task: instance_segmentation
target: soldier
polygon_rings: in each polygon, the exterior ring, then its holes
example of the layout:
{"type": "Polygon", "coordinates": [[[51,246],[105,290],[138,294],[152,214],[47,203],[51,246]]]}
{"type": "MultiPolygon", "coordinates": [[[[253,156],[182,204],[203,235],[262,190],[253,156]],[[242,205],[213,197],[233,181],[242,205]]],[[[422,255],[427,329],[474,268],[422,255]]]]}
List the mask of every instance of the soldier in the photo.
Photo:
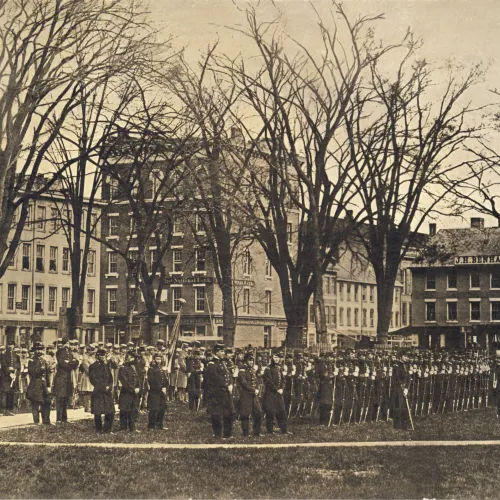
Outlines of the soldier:
{"type": "Polygon", "coordinates": [[[51,384],[51,369],[48,363],[44,357],[44,346],[40,343],[36,343],[32,349],[34,354],[34,358],[28,361],[28,371],[30,378],[29,384],[27,388],[27,398],[31,403],[32,414],[34,423],[39,425],[40,421],[40,412],[42,417],[42,424],[51,425],[50,418],[51,400],[50,402],[51,384]]]}
{"type": "Polygon", "coordinates": [[[91,394],[93,390],[92,384],[90,383],[89,372],[90,365],[96,361],[95,354],[95,346],[96,345],[92,344],[87,347],[87,351],[83,354],[82,361],[80,366],[82,373],[80,384],[80,392],[82,396],[82,400],[85,412],[90,414],[91,398],[91,394]]]}
{"type": "Polygon", "coordinates": [[[216,344],[213,349],[212,359],[208,363],[205,370],[205,384],[207,407],[208,412],[211,416],[212,429],[216,438],[221,438],[226,439],[232,437],[234,409],[232,397],[232,375],[223,360],[225,344],[216,344]]]}
{"type": "Polygon", "coordinates": [[[56,354],[57,364],[57,368],[54,380],[53,394],[56,399],[56,409],[57,407],[56,420],[59,423],[67,423],[67,409],[73,396],[74,390],[72,374],[78,367],[78,360],[74,358],[69,346],[69,340],[65,336],[61,341],[61,345],[56,354]]]}
{"type": "Polygon", "coordinates": [[[190,367],[190,374],[188,380],[189,409],[197,411],[199,408],[202,386],[202,382],[203,364],[200,357],[200,350],[193,350],[189,365],[190,367]]]}
{"type": "Polygon", "coordinates": [[[168,378],[163,366],[163,357],[161,352],[155,352],[147,374],[149,389],[147,402],[149,414],[148,417],[148,428],[151,430],[166,430],[163,424],[166,408],[166,401],[168,385],[168,378]]]}
{"type": "Polygon", "coordinates": [[[113,381],[113,391],[114,401],[117,402],[119,397],[119,383],[118,372],[120,367],[123,366],[124,359],[120,351],[120,344],[114,344],[112,351],[110,355],[110,359],[112,363],[113,369],[112,367],[113,381]]]}
{"type": "Polygon", "coordinates": [[[124,431],[128,429],[131,432],[136,432],[135,425],[138,414],[140,394],[140,381],[134,363],[135,363],[136,355],[134,351],[129,351],[126,355],[125,360],[125,364],[119,368],[118,376],[121,387],[119,396],[120,424],[120,430],[124,431]]]}
{"type": "Polygon", "coordinates": [[[112,428],[115,410],[112,391],[112,387],[113,381],[111,369],[109,365],[106,361],[106,357],[107,351],[103,348],[97,349],[97,359],[94,363],[90,365],[89,372],[90,381],[93,386],[93,390],[91,400],[91,411],[94,416],[94,420],[96,432],[112,433],[112,428]],[[102,416],[104,413],[104,425],[103,427],[102,416]]]}
{"type": "Polygon", "coordinates": [[[258,398],[259,392],[257,385],[257,376],[254,367],[254,360],[252,352],[245,355],[245,363],[240,366],[238,373],[239,397],[239,412],[243,435],[245,437],[249,436],[249,419],[251,415],[253,419],[253,436],[260,436],[261,423],[263,412],[258,398]]]}
{"type": "Polygon", "coordinates": [[[7,344],[7,350],[1,355],[0,362],[1,367],[2,399],[2,405],[5,415],[13,415],[14,404],[15,386],[19,372],[19,359],[14,350],[15,345],[14,341],[9,341],[7,344]]]}
{"type": "Polygon", "coordinates": [[[395,362],[393,366],[393,382],[394,388],[392,402],[392,406],[393,424],[394,428],[406,430],[408,427],[410,421],[408,396],[411,383],[411,378],[408,364],[409,358],[407,353],[404,350],[400,355],[400,360],[395,362]]]}
{"type": "Polygon", "coordinates": [[[289,434],[287,427],[287,419],[283,395],[284,382],[282,372],[280,355],[274,353],[270,365],[265,369],[263,377],[264,386],[263,407],[266,417],[266,429],[269,434],[273,434],[273,423],[275,416],[282,434],[289,434]]]}
{"type": "Polygon", "coordinates": [[[332,382],[333,376],[333,370],[330,357],[330,353],[326,353],[320,360],[316,367],[316,377],[319,383],[317,395],[317,399],[319,407],[319,423],[324,426],[328,425],[330,419],[330,415],[333,405],[333,386],[332,382]]]}
{"type": "Polygon", "coordinates": [[[139,378],[140,396],[139,409],[142,413],[146,405],[148,392],[148,388],[147,375],[150,364],[149,357],[144,346],[139,346],[137,354],[135,361],[135,366],[137,374],[139,378]]]}

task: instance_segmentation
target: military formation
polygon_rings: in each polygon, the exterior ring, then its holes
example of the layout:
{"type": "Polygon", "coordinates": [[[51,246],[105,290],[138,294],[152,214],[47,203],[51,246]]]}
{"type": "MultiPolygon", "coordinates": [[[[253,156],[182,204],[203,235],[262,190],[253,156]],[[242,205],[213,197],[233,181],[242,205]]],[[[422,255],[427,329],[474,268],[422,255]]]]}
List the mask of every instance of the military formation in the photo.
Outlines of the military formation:
{"type": "Polygon", "coordinates": [[[187,404],[192,412],[206,411],[210,419],[214,437],[222,439],[232,439],[235,421],[240,421],[243,436],[261,436],[263,419],[267,435],[275,433],[275,423],[280,433],[289,434],[289,421],[306,418],[325,426],[340,426],[385,421],[400,429],[412,429],[416,420],[435,414],[486,409],[495,401],[498,417],[500,398],[494,398],[500,369],[500,354],[490,357],[476,350],[450,353],[416,350],[385,351],[349,349],[318,354],[301,350],[273,349],[233,349],[219,343],[207,349],[198,342],[177,344],[172,350],[161,340],[154,346],[100,343],[84,345],[64,337],[48,346],[36,341],[30,350],[16,347],[11,341],[6,347],[0,346],[0,380],[2,411],[7,415],[30,406],[34,423],[51,425],[51,411],[55,410],[57,423],[68,423],[67,409],[80,406],[93,415],[96,432],[112,433],[117,404],[119,413],[119,429],[137,433],[136,422],[140,412],[148,412],[148,430],[163,430],[167,403],[175,401],[187,404]]]}

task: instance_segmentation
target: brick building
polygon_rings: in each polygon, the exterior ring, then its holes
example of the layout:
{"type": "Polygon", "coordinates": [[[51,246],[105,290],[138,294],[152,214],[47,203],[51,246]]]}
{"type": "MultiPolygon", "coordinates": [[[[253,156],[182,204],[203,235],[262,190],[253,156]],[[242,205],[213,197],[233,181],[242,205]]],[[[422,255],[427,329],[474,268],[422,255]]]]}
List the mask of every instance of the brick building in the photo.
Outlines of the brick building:
{"type": "Polygon", "coordinates": [[[476,344],[482,348],[488,348],[500,332],[500,227],[485,228],[483,218],[472,218],[470,227],[466,228],[439,230],[430,240],[420,262],[412,266],[413,282],[413,331],[419,335],[419,344],[424,347],[441,347],[460,348],[476,344]]]}

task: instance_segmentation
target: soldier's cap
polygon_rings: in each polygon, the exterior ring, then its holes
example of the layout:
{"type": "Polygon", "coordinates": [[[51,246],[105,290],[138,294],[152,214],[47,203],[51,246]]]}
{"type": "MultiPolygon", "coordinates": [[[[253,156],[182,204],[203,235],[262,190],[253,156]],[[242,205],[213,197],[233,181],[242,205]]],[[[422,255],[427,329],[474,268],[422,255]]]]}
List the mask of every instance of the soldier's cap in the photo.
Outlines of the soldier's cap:
{"type": "Polygon", "coordinates": [[[245,354],[245,361],[249,361],[250,360],[254,361],[254,357],[252,352],[251,354],[250,352],[245,354]]]}
{"type": "Polygon", "coordinates": [[[99,346],[103,346],[104,344],[104,342],[103,341],[99,341],[98,344],[99,346]]]}
{"type": "Polygon", "coordinates": [[[119,349],[120,347],[120,345],[118,344],[114,344],[113,348],[115,349],[119,349]]]}
{"type": "Polygon", "coordinates": [[[21,352],[21,348],[17,347],[16,347],[12,350],[15,352],[21,352]]]}
{"type": "Polygon", "coordinates": [[[133,341],[132,343],[131,341],[127,343],[127,346],[132,347],[136,346],[135,345],[133,341]]]}
{"type": "Polygon", "coordinates": [[[127,344],[120,344],[120,348],[125,349],[123,348],[127,348],[127,344]]]}
{"type": "Polygon", "coordinates": [[[142,345],[138,347],[138,351],[139,353],[144,352],[146,351],[146,347],[142,345]]]}
{"type": "Polygon", "coordinates": [[[82,343],[78,346],[81,348],[85,348],[85,344],[82,343]]]}
{"type": "Polygon", "coordinates": [[[158,339],[157,344],[165,344],[165,341],[162,339],[158,339]]]}
{"type": "Polygon", "coordinates": [[[113,344],[109,342],[109,343],[106,344],[106,348],[112,348],[113,346],[113,344]]]}
{"type": "Polygon", "coordinates": [[[96,354],[99,356],[104,356],[108,353],[107,352],[105,349],[101,348],[100,348],[98,349],[96,354]]]}
{"type": "Polygon", "coordinates": [[[226,348],[226,345],[222,343],[216,343],[213,347],[213,352],[216,353],[226,348]]]}
{"type": "Polygon", "coordinates": [[[93,343],[88,346],[92,348],[95,349],[99,346],[95,343],[93,343]]]}
{"type": "Polygon", "coordinates": [[[94,351],[96,348],[97,347],[93,344],[91,344],[87,347],[87,351],[94,351]]]}
{"type": "Polygon", "coordinates": [[[72,339],[68,342],[71,344],[78,344],[78,340],[74,339],[72,339]]]}
{"type": "Polygon", "coordinates": [[[496,350],[495,353],[495,355],[496,357],[500,357],[500,350],[496,350]]]}
{"type": "Polygon", "coordinates": [[[28,349],[26,348],[22,348],[21,351],[23,353],[27,353],[28,351],[28,349]]]}
{"type": "Polygon", "coordinates": [[[196,340],[193,340],[191,344],[193,348],[199,347],[201,346],[201,342],[196,340]]]}
{"type": "Polygon", "coordinates": [[[201,351],[197,349],[195,349],[191,352],[193,352],[193,355],[200,355],[201,353],[201,351]]]}
{"type": "Polygon", "coordinates": [[[149,350],[154,350],[155,349],[154,346],[146,346],[146,349],[149,350]]]}

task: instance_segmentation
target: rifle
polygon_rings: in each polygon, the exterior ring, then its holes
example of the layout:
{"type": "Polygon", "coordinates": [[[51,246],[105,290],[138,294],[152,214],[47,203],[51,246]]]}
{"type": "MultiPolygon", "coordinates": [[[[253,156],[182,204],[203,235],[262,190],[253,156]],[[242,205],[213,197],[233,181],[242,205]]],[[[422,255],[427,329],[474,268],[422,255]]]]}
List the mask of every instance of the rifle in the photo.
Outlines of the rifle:
{"type": "MultiPolygon", "coordinates": [[[[377,410],[376,417],[375,421],[378,422],[381,410],[383,390],[382,382],[380,385],[379,397],[378,400],[378,405],[377,410]]],[[[380,381],[383,382],[383,379],[380,381]]]]}
{"type": "Polygon", "coordinates": [[[363,379],[361,382],[362,402],[360,411],[359,422],[356,422],[360,424],[361,424],[364,411],[365,411],[366,394],[367,388],[367,381],[366,377],[363,377],[363,379]]]}
{"type": "Polygon", "coordinates": [[[414,427],[413,420],[411,414],[411,413],[407,396],[406,395],[404,396],[408,413],[409,417],[409,418],[413,432],[415,430],[414,427]]]}
{"type": "Polygon", "coordinates": [[[386,421],[389,421],[390,415],[390,403],[391,399],[392,379],[392,373],[390,363],[390,356],[389,358],[388,369],[389,377],[388,396],[388,400],[389,402],[387,412],[386,421]]]}
{"type": "Polygon", "coordinates": [[[346,388],[347,379],[345,377],[341,380],[343,380],[342,396],[342,400],[341,409],[339,417],[339,426],[341,425],[343,418],[345,404],[346,388]]]}
{"type": "Polygon", "coordinates": [[[435,379],[434,368],[431,368],[430,377],[431,377],[430,382],[430,394],[429,399],[428,410],[427,414],[430,415],[432,412],[435,384],[435,379]]]}
{"type": "MultiPolygon", "coordinates": [[[[334,413],[335,405],[335,398],[336,386],[337,376],[338,375],[334,374],[334,378],[332,394],[332,407],[329,420],[328,427],[330,427],[332,422],[334,413]]],[[[336,364],[335,366],[335,371],[336,369],[336,364]]]]}
{"type": "Polygon", "coordinates": [[[370,407],[370,402],[372,398],[374,381],[373,379],[372,381],[368,395],[368,401],[365,409],[365,413],[363,421],[363,423],[367,423],[366,422],[368,411],[370,407]]]}
{"type": "Polygon", "coordinates": [[[447,400],[449,390],[450,380],[450,374],[446,374],[447,379],[446,388],[444,393],[443,402],[441,413],[444,413],[445,411],[447,400]]]}
{"type": "Polygon", "coordinates": [[[357,390],[355,381],[355,377],[353,377],[353,385],[352,383],[353,391],[353,395],[350,409],[349,413],[349,417],[348,424],[352,423],[351,422],[353,412],[354,408],[355,401],[357,401],[357,390]]]}

